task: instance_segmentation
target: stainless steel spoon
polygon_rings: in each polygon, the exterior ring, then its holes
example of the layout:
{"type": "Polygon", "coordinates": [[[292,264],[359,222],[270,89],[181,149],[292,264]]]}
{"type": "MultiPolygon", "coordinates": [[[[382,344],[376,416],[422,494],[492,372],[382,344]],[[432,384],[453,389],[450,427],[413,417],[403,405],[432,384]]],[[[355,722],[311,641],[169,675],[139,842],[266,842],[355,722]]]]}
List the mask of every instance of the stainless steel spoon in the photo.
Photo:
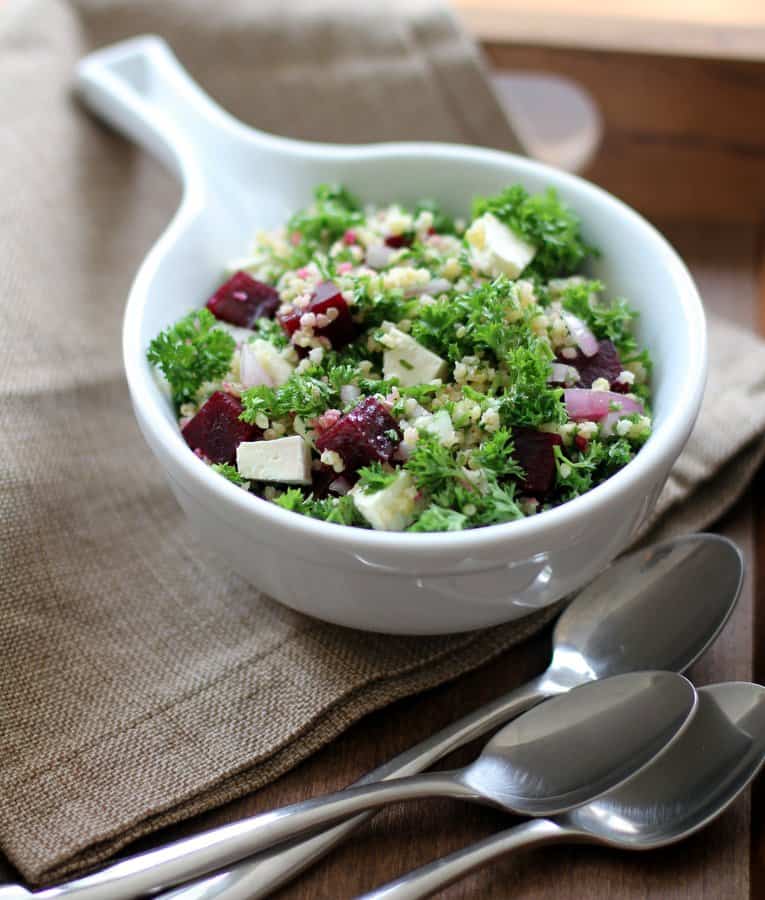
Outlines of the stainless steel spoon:
{"type": "MultiPolygon", "coordinates": [[[[624,672],[648,669],[686,670],[705,652],[724,626],[740,593],[744,568],[740,551],[729,539],[711,534],[692,534],[667,541],[619,559],[579,593],[559,619],[553,634],[553,659],[547,670],[529,683],[503,695],[462,718],[367,774],[357,785],[419,773],[455,749],[486,734],[547,697],[563,693],[578,684],[624,672]]],[[[285,884],[329,852],[374,814],[365,812],[326,831],[248,859],[229,870],[163,894],[162,900],[258,900],[285,884]]]]}
{"type": "MultiPolygon", "coordinates": [[[[382,782],[338,792],[246,819],[127,859],[79,881],[74,893],[81,898],[107,897],[113,900],[142,896],[168,884],[182,882],[231,863],[274,844],[364,810],[392,802],[438,796],[470,800],[521,813],[544,814],[566,810],[601,795],[668,750],[693,719],[697,703],[696,689],[681,675],[668,672],[627,673],[580,686],[566,695],[541,704],[502,729],[488,744],[475,762],[463,769],[382,782]]],[[[56,896],[54,889],[35,896],[56,896]]]]}
{"type": "Polygon", "coordinates": [[[765,763],[765,687],[743,683],[727,683],[699,689],[699,710],[686,731],[667,752],[622,785],[591,803],[550,820],[539,819],[522,824],[433,862],[363,896],[365,900],[419,900],[430,895],[488,863],[512,851],[552,843],[585,842],[632,850],[649,850],[679,841],[705,826],[727,808],[748,785],[765,763]]]}

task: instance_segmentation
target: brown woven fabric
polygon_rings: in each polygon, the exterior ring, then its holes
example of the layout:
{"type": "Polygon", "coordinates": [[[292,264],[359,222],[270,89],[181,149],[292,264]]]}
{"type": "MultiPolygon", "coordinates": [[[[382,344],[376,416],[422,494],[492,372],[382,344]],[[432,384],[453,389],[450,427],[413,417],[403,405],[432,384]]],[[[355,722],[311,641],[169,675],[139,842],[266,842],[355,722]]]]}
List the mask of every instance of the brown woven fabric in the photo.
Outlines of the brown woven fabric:
{"type": "MultiPolygon", "coordinates": [[[[133,273],[177,203],[178,189],[153,161],[88,117],[69,96],[76,59],[93,48],[136,33],[158,32],[167,38],[196,77],[235,114],[267,130],[299,137],[338,140],[436,139],[514,148],[515,140],[484,78],[475,50],[436,1],[420,0],[379,4],[292,2],[77,2],[7,0],[0,23],[0,214],[3,235],[0,263],[0,630],[0,847],[29,880],[39,884],[92,865],[140,834],[243,794],[276,777],[374,708],[474,668],[542,626],[549,614],[485,633],[433,639],[392,638],[341,630],[292,613],[260,595],[208,557],[190,535],[134,424],[121,369],[119,338],[122,307],[133,273]]],[[[692,524],[704,524],[739,492],[761,449],[757,438],[765,424],[745,415],[739,431],[727,427],[712,451],[688,455],[665,499],[683,501],[702,478],[713,501],[701,506],[692,524]],[[717,494],[712,479],[722,460],[740,452],[747,461],[717,494]]],[[[765,370],[762,348],[753,342],[749,368],[735,374],[762,394],[750,373],[765,370]]],[[[723,356],[740,336],[719,331],[723,356]]]]}

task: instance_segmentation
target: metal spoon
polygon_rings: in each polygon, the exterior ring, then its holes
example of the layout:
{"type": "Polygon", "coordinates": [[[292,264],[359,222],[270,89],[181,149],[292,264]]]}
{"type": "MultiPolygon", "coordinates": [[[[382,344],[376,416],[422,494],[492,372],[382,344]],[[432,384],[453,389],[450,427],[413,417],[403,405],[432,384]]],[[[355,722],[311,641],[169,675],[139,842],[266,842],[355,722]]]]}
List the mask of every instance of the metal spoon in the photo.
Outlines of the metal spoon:
{"type": "MultiPolygon", "coordinates": [[[[741,589],[744,568],[740,551],[729,539],[711,534],[692,534],[667,541],[619,559],[579,593],[560,618],[553,633],[553,659],[547,670],[529,683],[503,695],[448,726],[364,776],[357,785],[418,773],[456,749],[486,734],[547,697],[564,692],[578,684],[624,672],[651,669],[685,671],[706,651],[723,627],[733,609],[741,589]]],[[[166,900],[258,900],[288,882],[343,841],[374,814],[364,813],[314,836],[253,857],[228,870],[162,895],[166,900]]]]}
{"type": "MultiPolygon", "coordinates": [[[[81,898],[108,897],[112,900],[141,896],[167,884],[176,884],[214,870],[274,844],[355,813],[391,802],[437,796],[471,800],[514,812],[544,814],[566,810],[597,797],[664,753],[692,721],[697,703],[696,689],[681,675],[668,672],[629,673],[580,686],[567,695],[541,704],[502,729],[486,746],[476,761],[462,770],[426,774],[364,786],[320,797],[227,825],[123,861],[78,881],[76,895],[81,898]]],[[[56,897],[55,889],[34,896],[56,897]]]]}
{"type": "Polygon", "coordinates": [[[620,786],[591,803],[550,820],[539,819],[516,826],[420,868],[364,896],[364,900],[416,900],[426,897],[495,859],[512,851],[550,843],[585,842],[625,849],[649,850],[680,841],[706,825],[726,809],[754,778],[765,761],[765,687],[743,683],[727,683],[699,689],[699,710],[686,731],[664,755],[620,786]]]}

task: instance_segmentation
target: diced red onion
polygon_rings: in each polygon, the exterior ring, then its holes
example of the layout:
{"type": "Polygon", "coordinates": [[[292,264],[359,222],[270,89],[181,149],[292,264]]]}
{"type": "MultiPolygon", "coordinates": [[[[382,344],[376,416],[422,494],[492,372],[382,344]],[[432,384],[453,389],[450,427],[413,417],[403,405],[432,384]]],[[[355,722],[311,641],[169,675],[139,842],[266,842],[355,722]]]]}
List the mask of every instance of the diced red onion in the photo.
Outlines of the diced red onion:
{"type": "Polygon", "coordinates": [[[252,344],[246,343],[242,345],[240,359],[240,381],[243,386],[248,387],[252,387],[260,385],[273,386],[273,380],[263,368],[257,358],[252,344]]]}
{"type": "Polygon", "coordinates": [[[341,475],[330,483],[328,487],[329,491],[338,495],[343,496],[349,492],[352,486],[348,479],[341,475]]]}
{"type": "Polygon", "coordinates": [[[600,434],[604,437],[610,437],[613,433],[614,428],[616,424],[623,415],[619,412],[610,412],[600,423],[600,434]]]}
{"type": "Polygon", "coordinates": [[[563,312],[562,317],[571,335],[585,356],[589,357],[593,356],[598,352],[599,346],[597,339],[589,328],[581,319],[569,312],[563,312]]]}
{"type": "Polygon", "coordinates": [[[345,384],[340,389],[340,397],[343,403],[346,404],[354,403],[360,396],[361,392],[359,387],[353,384],[345,384]]]}
{"type": "Polygon", "coordinates": [[[576,384],[579,380],[580,376],[578,371],[575,367],[561,363],[555,362],[551,364],[551,373],[548,379],[548,383],[563,384],[576,384]]]}
{"type": "Polygon", "coordinates": [[[380,269],[386,267],[390,262],[392,256],[395,251],[394,249],[383,244],[373,244],[366,249],[366,261],[368,266],[375,269],[380,269]]]}
{"type": "Polygon", "coordinates": [[[564,391],[564,401],[570,418],[575,421],[604,419],[612,412],[619,418],[636,412],[643,413],[643,407],[640,402],[620,394],[608,391],[598,391],[582,388],[571,388],[564,391]],[[618,404],[618,410],[611,410],[612,404],[618,404]]]}

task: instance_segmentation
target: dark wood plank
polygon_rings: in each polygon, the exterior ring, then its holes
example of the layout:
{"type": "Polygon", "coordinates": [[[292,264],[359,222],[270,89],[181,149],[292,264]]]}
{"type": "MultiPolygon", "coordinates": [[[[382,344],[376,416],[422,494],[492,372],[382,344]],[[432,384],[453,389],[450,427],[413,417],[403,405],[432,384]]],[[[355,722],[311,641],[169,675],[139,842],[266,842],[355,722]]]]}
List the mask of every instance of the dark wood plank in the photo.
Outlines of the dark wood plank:
{"type": "Polygon", "coordinates": [[[552,73],[567,77],[590,92],[603,116],[604,141],[585,176],[602,185],[651,218],[693,221],[762,223],[765,213],[765,118],[761,114],[765,83],[765,64],[673,58],[660,56],[488,43],[484,46],[492,64],[500,69],[552,73]]]}
{"type": "MultiPolygon", "coordinates": [[[[752,487],[751,496],[754,512],[755,596],[756,600],[753,623],[752,639],[753,651],[753,677],[756,682],[765,685],[765,470],[761,470],[752,487]]],[[[752,795],[751,843],[750,849],[751,865],[751,896],[754,900],[765,896],[765,777],[761,776],[753,786],[752,795]]],[[[756,237],[757,276],[757,295],[758,327],[760,333],[765,335],[765,226],[760,226],[756,237]]]]}

